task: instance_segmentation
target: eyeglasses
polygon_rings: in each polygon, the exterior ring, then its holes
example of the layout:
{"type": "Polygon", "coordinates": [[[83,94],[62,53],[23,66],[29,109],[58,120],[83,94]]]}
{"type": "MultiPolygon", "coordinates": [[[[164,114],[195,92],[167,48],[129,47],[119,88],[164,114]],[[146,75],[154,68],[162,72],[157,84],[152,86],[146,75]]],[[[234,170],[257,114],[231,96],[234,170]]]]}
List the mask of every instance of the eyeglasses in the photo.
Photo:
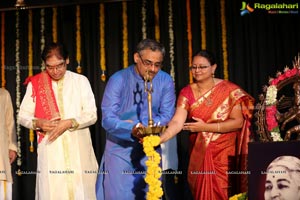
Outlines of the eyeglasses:
{"type": "Polygon", "coordinates": [[[148,60],[143,60],[140,54],[138,53],[139,56],[144,66],[148,67],[152,67],[153,66],[157,68],[161,68],[162,66],[162,62],[157,62],[153,63],[152,61],[148,60]]]}
{"type": "Polygon", "coordinates": [[[52,71],[55,69],[58,71],[58,70],[62,70],[65,66],[65,61],[61,62],[61,63],[54,66],[51,66],[46,64],[46,69],[52,71]]]}
{"type": "Polygon", "coordinates": [[[206,69],[212,65],[208,65],[206,66],[190,66],[189,69],[194,71],[198,70],[196,69],[202,70],[206,69]]]}

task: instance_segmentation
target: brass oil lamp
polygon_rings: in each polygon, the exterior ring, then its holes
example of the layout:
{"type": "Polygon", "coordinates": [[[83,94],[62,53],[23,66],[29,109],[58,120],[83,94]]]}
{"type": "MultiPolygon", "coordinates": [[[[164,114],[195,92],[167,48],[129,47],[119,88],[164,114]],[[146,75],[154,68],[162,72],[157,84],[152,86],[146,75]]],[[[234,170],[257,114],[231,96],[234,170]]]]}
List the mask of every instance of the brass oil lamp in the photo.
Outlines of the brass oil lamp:
{"type": "Polygon", "coordinates": [[[166,129],[166,126],[159,126],[159,124],[154,124],[154,122],[152,118],[152,94],[153,90],[152,79],[149,75],[148,70],[144,79],[144,84],[145,92],[147,92],[148,113],[148,126],[146,127],[138,127],[138,129],[143,136],[156,135],[158,135],[166,129]]]}

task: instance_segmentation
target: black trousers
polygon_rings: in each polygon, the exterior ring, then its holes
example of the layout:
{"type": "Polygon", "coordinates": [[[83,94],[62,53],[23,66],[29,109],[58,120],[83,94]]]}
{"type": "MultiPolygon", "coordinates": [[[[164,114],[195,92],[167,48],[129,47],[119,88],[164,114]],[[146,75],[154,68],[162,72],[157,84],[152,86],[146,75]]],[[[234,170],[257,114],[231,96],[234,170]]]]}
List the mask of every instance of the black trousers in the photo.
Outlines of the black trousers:
{"type": "Polygon", "coordinates": [[[175,171],[171,169],[170,169],[163,171],[162,178],[162,186],[164,194],[163,195],[162,199],[165,200],[179,200],[179,193],[178,180],[175,180],[179,178],[177,177],[176,176],[175,171]]]}

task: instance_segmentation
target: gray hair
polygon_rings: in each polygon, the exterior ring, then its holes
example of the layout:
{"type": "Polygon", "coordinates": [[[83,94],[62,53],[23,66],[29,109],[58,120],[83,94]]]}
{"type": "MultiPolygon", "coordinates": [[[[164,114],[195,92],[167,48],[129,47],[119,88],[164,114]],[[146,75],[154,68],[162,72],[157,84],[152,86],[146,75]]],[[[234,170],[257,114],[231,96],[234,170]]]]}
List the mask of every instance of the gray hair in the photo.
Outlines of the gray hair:
{"type": "Polygon", "coordinates": [[[144,50],[149,49],[153,51],[160,51],[164,57],[165,53],[165,47],[160,43],[155,40],[151,39],[142,39],[144,40],[140,41],[136,47],[136,52],[139,53],[144,50]]]}
{"type": "Polygon", "coordinates": [[[287,171],[292,179],[294,179],[297,185],[300,186],[300,159],[294,156],[279,156],[270,163],[267,169],[267,171],[271,171],[272,168],[278,166],[284,167],[287,171]]]}

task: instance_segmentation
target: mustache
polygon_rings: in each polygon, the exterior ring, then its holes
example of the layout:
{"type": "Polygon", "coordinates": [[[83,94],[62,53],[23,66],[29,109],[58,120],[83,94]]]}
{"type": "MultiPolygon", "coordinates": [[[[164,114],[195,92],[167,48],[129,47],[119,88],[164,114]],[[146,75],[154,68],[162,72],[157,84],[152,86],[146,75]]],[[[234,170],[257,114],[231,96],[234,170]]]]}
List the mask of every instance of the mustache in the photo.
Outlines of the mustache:
{"type": "Polygon", "coordinates": [[[149,75],[155,75],[157,73],[155,71],[151,71],[149,70],[145,72],[149,75]]]}
{"type": "Polygon", "coordinates": [[[148,70],[147,72],[146,70],[146,75],[144,76],[144,80],[149,81],[153,80],[151,79],[157,74],[155,73],[157,72],[153,71],[148,70]]]}
{"type": "Polygon", "coordinates": [[[149,73],[149,75],[155,75],[157,73],[153,71],[151,71],[147,73],[149,73]]]}

